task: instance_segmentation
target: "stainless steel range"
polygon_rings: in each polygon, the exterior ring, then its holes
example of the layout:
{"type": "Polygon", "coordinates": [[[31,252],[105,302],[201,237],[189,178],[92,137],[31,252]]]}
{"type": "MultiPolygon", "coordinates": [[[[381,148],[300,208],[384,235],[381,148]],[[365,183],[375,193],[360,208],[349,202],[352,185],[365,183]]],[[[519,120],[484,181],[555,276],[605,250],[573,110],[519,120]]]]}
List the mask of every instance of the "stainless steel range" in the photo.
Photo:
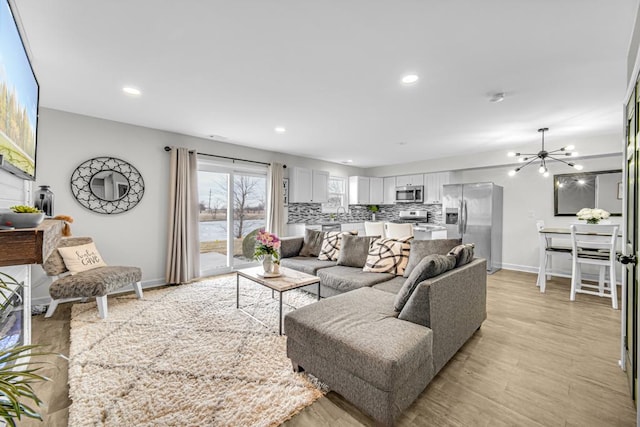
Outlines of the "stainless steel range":
{"type": "Polygon", "coordinates": [[[424,210],[409,210],[405,211],[400,211],[398,219],[391,222],[402,223],[413,223],[417,224],[422,223],[428,223],[428,217],[429,219],[428,211],[424,210]]]}
{"type": "Polygon", "coordinates": [[[413,235],[416,240],[428,240],[436,238],[446,238],[446,227],[428,223],[429,217],[429,212],[425,210],[415,210],[411,211],[400,211],[398,219],[391,222],[400,223],[413,223],[413,235]]]}

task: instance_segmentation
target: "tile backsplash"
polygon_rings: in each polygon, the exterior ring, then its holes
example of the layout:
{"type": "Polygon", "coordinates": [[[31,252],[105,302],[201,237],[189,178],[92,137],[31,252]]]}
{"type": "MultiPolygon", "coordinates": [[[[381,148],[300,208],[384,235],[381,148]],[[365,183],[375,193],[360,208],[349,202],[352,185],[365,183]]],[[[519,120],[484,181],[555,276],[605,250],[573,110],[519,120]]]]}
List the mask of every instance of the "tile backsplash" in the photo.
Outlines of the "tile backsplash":
{"type": "MultiPolygon", "coordinates": [[[[376,214],[376,221],[389,221],[398,219],[400,210],[427,210],[429,213],[429,222],[434,223],[442,223],[442,204],[408,204],[382,205],[378,205],[379,210],[376,214]]],[[[330,220],[330,213],[322,213],[321,204],[317,203],[290,203],[288,206],[288,223],[309,223],[311,224],[325,222],[330,220]]],[[[340,222],[350,222],[371,221],[371,212],[367,210],[367,205],[349,205],[349,211],[346,216],[341,212],[336,219],[340,222]]]]}

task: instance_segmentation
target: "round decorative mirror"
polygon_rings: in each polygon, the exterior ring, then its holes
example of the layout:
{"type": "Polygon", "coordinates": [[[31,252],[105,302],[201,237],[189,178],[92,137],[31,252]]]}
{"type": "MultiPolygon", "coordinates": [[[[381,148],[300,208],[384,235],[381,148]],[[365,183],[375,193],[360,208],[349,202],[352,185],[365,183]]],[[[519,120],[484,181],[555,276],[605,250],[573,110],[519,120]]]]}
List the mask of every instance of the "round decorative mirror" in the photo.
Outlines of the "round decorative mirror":
{"type": "Polygon", "coordinates": [[[89,183],[91,192],[97,197],[106,201],[114,201],[119,200],[126,196],[129,190],[129,182],[127,178],[119,172],[111,171],[101,171],[94,175],[89,183]]]}
{"type": "Polygon", "coordinates": [[[113,157],[97,157],[84,162],[77,167],[71,176],[71,189],[74,196],[81,205],[94,212],[104,214],[115,214],[125,212],[136,206],[142,198],[144,191],[144,181],[136,168],[127,162],[113,157]]]}

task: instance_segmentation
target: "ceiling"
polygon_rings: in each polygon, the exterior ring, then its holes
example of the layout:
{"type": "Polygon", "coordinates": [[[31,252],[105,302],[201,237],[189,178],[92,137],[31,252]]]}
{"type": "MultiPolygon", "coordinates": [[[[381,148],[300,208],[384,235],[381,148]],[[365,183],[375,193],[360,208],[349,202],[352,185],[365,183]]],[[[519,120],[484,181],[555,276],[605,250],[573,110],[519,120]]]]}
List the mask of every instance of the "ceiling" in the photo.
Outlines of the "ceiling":
{"type": "Polygon", "coordinates": [[[622,133],[622,105],[626,87],[626,58],[638,0],[528,0],[432,0],[396,1],[338,0],[137,1],[15,0],[41,89],[40,106],[175,132],[259,148],[337,162],[353,160],[353,166],[370,167],[504,149],[530,142],[539,144],[538,127],[550,127],[546,140],[551,145],[555,134],[565,139],[622,133]],[[402,85],[400,78],[411,72],[421,77],[414,85],[402,85]],[[132,98],[121,91],[127,85],[139,88],[143,95],[132,98]],[[504,102],[492,103],[488,99],[495,92],[505,92],[504,102]],[[274,133],[275,126],[285,126],[285,134],[274,133]]]}

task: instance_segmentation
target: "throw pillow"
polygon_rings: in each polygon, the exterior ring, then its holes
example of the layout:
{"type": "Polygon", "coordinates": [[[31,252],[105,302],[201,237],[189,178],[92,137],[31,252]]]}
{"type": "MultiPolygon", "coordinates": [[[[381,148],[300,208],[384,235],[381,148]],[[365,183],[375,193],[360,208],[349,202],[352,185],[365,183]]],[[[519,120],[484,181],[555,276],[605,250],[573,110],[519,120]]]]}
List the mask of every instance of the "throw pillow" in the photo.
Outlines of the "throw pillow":
{"type": "Polygon", "coordinates": [[[337,265],[363,268],[367,259],[371,243],[374,238],[373,236],[357,236],[349,234],[342,235],[342,238],[337,265]]]}
{"type": "Polygon", "coordinates": [[[456,246],[462,244],[461,239],[437,239],[433,240],[414,240],[411,244],[410,254],[408,263],[403,276],[407,278],[415,266],[427,255],[436,254],[447,255],[450,250],[456,246]]]}
{"type": "Polygon", "coordinates": [[[397,275],[402,275],[406,267],[409,257],[410,243],[414,236],[409,236],[401,239],[393,239],[389,238],[383,239],[378,238],[372,242],[363,270],[366,272],[380,272],[391,273],[397,275]]]}
{"type": "Polygon", "coordinates": [[[310,257],[318,257],[321,250],[324,237],[324,232],[316,230],[309,229],[305,229],[305,234],[302,247],[299,254],[301,256],[310,257]]]}
{"type": "Polygon", "coordinates": [[[456,260],[456,267],[464,265],[472,261],[474,257],[474,246],[473,242],[468,244],[462,244],[455,247],[450,250],[449,255],[455,256],[456,260]]]}
{"type": "Polygon", "coordinates": [[[340,232],[337,231],[333,232],[328,232],[324,233],[324,238],[321,250],[318,256],[318,260],[324,260],[337,261],[339,256],[342,236],[346,234],[351,234],[355,235],[358,232],[340,232]]]}
{"type": "Polygon", "coordinates": [[[456,267],[456,260],[455,256],[451,255],[432,254],[425,257],[420,261],[412,271],[409,276],[405,281],[402,287],[396,296],[394,304],[394,309],[400,313],[416,288],[418,284],[428,279],[439,275],[456,267]]]}
{"type": "Polygon", "coordinates": [[[72,275],[98,267],[107,266],[100,255],[94,243],[90,243],[83,245],[57,248],[62,258],[67,269],[72,275]]]}

